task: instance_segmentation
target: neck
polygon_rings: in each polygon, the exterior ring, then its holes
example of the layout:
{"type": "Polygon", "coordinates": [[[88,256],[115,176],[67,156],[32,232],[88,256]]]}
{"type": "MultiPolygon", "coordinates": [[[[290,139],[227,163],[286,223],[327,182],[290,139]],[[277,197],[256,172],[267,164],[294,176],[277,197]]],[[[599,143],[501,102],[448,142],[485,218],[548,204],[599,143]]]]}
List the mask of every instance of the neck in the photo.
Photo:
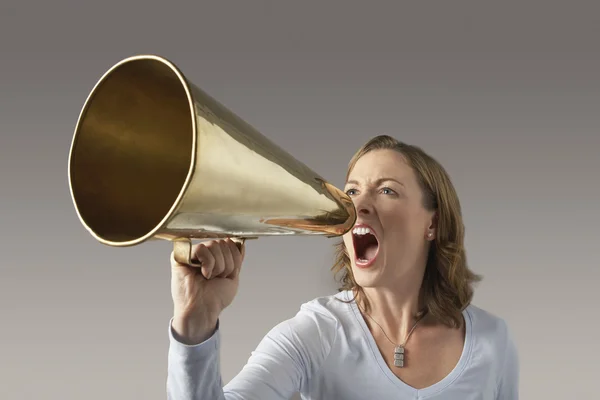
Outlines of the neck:
{"type": "MultiPolygon", "coordinates": [[[[423,276],[421,268],[415,268],[410,270],[415,272],[409,276],[403,276],[402,279],[394,280],[393,284],[384,286],[368,287],[363,288],[364,295],[369,303],[368,315],[366,319],[373,329],[383,329],[386,335],[392,340],[398,343],[402,343],[417,321],[418,314],[422,311],[424,306],[421,296],[421,287],[423,276]],[[374,320],[377,324],[372,324],[374,320]]],[[[359,298],[359,303],[364,313],[365,308],[359,298]]]]}

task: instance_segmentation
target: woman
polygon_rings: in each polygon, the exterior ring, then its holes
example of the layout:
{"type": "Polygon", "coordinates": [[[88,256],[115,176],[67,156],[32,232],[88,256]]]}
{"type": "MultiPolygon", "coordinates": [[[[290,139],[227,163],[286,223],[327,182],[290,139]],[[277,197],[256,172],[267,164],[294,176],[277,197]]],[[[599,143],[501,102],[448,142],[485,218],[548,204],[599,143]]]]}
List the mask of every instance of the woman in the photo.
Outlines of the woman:
{"type": "Polygon", "coordinates": [[[303,305],[294,317],[275,326],[260,343],[241,372],[222,388],[219,363],[219,314],[232,302],[237,290],[243,255],[230,239],[197,245],[195,254],[204,264],[201,272],[172,262],[172,293],[174,301],[174,315],[171,321],[167,389],[170,400],[232,399],[283,400],[300,391],[304,399],[341,400],[375,399],[518,400],[518,354],[504,320],[471,304],[473,284],[481,278],[467,268],[464,246],[464,231],[459,202],[453,186],[443,167],[417,147],[406,145],[388,136],[378,136],[366,143],[350,161],[345,192],[353,199],[358,215],[356,226],[342,238],[333,270],[342,274],[340,293],[315,299],[303,305]]]}

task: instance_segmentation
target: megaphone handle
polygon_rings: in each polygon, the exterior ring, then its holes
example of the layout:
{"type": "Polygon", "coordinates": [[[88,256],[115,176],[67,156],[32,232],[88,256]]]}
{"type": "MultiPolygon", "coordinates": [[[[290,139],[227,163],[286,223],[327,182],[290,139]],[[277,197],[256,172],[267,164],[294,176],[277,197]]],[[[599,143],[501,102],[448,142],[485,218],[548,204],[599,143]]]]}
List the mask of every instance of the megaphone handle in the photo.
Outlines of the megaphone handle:
{"type": "MultiPolygon", "coordinates": [[[[173,254],[175,261],[181,264],[190,266],[201,267],[202,263],[198,261],[193,259],[192,248],[192,243],[191,239],[187,238],[178,238],[173,240],[173,254]]],[[[242,251],[246,238],[234,238],[236,237],[230,239],[235,242],[240,251],[242,251]]]]}

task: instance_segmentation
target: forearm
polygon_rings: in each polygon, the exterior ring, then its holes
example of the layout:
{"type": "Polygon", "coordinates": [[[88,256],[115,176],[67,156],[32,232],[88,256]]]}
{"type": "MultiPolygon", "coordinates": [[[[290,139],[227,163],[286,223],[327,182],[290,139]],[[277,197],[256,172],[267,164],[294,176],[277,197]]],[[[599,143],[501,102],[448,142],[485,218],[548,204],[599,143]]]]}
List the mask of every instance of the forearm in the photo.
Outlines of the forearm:
{"type": "Polygon", "coordinates": [[[217,325],[208,337],[197,345],[189,345],[178,340],[175,332],[171,331],[168,358],[167,394],[168,400],[202,400],[206,399],[217,400],[226,400],[223,393],[219,359],[219,349],[220,339],[217,325]]]}

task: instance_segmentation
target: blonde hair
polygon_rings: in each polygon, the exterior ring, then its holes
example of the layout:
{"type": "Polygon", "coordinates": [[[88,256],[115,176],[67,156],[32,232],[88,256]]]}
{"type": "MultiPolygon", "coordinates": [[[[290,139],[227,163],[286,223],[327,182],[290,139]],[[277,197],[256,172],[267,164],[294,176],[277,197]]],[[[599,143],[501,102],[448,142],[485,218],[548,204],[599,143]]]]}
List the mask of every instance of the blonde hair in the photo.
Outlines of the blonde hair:
{"type": "MultiPolygon", "coordinates": [[[[483,278],[470,270],[467,264],[464,242],[465,231],[459,199],[449,176],[443,167],[433,158],[416,146],[406,144],[387,135],[380,135],[371,139],[358,150],[349,163],[346,179],[359,159],[364,155],[374,150],[387,149],[399,152],[414,171],[423,193],[423,205],[426,209],[437,213],[437,221],[436,238],[431,243],[421,290],[424,309],[420,314],[427,313],[443,324],[453,327],[462,326],[462,310],[471,303],[473,295],[473,284],[483,278]]],[[[355,292],[355,300],[359,298],[365,311],[369,311],[369,305],[362,289],[356,282],[353,276],[349,257],[343,242],[336,244],[335,259],[332,269],[334,275],[341,274],[339,290],[351,290],[355,292]]]]}

